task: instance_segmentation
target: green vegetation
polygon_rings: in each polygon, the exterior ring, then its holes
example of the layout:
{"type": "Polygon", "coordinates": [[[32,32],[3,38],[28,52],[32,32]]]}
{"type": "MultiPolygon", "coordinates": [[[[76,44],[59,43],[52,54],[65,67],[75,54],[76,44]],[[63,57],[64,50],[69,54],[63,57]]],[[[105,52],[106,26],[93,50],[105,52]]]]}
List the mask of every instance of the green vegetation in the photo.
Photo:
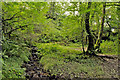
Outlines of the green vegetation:
{"type": "MultiPolygon", "coordinates": [[[[80,50],[74,50],[78,47],[71,47],[65,46],[61,45],[63,46],[53,43],[40,43],[42,44],[37,44],[38,50],[39,51],[40,51],[39,55],[45,55],[41,58],[40,63],[41,63],[45,66],[43,67],[46,71],[50,71],[53,75],[60,75],[66,78],[70,78],[79,77],[83,78],[88,77],[86,78],[93,77],[101,78],[106,77],[110,77],[110,74],[104,70],[103,66],[101,65],[103,62],[95,57],[90,58],[90,57],[86,55],[86,56],[82,54],[80,50]]],[[[111,74],[114,74],[114,69],[113,71],[112,69],[113,73],[111,74]]],[[[116,75],[115,75],[116,77],[118,76],[116,75]]],[[[80,48],[79,46],[78,48],[80,48]]]]}
{"type": "Polygon", "coordinates": [[[2,2],[2,14],[0,14],[2,17],[2,35],[1,33],[2,39],[1,41],[2,45],[2,54],[0,54],[2,58],[0,62],[3,64],[2,69],[2,78],[25,78],[25,72],[26,68],[21,67],[23,63],[27,63],[29,61],[29,55],[30,57],[33,49],[33,46],[37,48],[36,55],[42,58],[38,62],[43,65],[43,69],[50,72],[53,75],[59,75],[60,77],[67,78],[81,77],[82,78],[105,78],[118,77],[117,72],[117,58],[112,59],[108,57],[112,55],[112,57],[117,56],[118,46],[118,33],[119,15],[120,3],[114,2],[109,3],[103,2],[18,2],[2,2]],[[99,57],[100,54],[107,56],[99,57]]]}
{"type": "Polygon", "coordinates": [[[110,54],[117,55],[118,53],[118,41],[116,40],[115,42],[111,41],[103,41],[103,43],[101,43],[101,47],[100,47],[102,51],[102,53],[106,54],[110,54]],[[105,47],[105,45],[106,45],[106,46],[105,47]]]}
{"type": "Polygon", "coordinates": [[[24,67],[23,70],[21,67],[24,61],[26,61],[26,62],[30,60],[28,58],[30,54],[28,47],[26,47],[26,44],[22,44],[21,42],[21,44],[13,41],[3,40],[5,41],[3,45],[2,46],[2,51],[3,49],[2,56],[3,54],[2,58],[4,59],[1,59],[5,61],[3,61],[2,72],[3,75],[1,76],[4,78],[8,77],[6,78],[25,78],[23,74],[25,74],[24,69],[25,71],[24,67]]]}

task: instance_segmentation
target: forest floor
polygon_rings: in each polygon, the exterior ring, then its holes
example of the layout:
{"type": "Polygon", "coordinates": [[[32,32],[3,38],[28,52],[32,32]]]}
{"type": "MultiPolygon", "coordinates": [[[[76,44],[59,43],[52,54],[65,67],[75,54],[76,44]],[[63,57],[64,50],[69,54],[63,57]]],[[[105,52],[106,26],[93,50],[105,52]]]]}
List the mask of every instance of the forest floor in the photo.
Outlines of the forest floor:
{"type": "MultiPolygon", "coordinates": [[[[80,54],[78,58],[78,54],[74,55],[67,53],[65,54],[70,56],[66,58],[64,55],[64,58],[60,58],[54,54],[50,54],[46,55],[41,58],[37,58],[40,56],[34,56],[34,55],[30,58],[30,62],[26,63],[25,65],[27,69],[26,72],[26,77],[29,78],[45,78],[54,79],[56,78],[60,80],[65,79],[82,78],[111,78],[118,78],[118,56],[116,55],[102,54],[98,54],[99,57],[90,57],[86,56],[86,57],[80,54]],[[74,56],[72,59],[71,56],[73,56],[74,56]]],[[[70,47],[69,50],[81,51],[82,49],[78,47],[70,47]]],[[[65,45],[63,48],[65,49],[65,45]]]]}

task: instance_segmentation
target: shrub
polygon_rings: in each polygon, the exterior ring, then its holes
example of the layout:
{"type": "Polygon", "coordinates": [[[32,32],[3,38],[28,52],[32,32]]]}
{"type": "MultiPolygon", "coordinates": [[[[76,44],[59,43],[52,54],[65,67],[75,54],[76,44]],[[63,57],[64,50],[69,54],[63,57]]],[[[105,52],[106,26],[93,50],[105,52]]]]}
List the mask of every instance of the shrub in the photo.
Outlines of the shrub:
{"type": "Polygon", "coordinates": [[[116,41],[112,42],[114,41],[102,41],[100,48],[102,51],[104,53],[117,54],[118,50],[118,42],[116,41]]]}
{"type": "Polygon", "coordinates": [[[19,43],[15,41],[7,40],[3,40],[2,45],[3,43],[2,48],[2,59],[3,57],[2,61],[3,59],[2,64],[3,62],[2,71],[2,78],[25,78],[24,75],[24,70],[25,69],[21,68],[21,66],[25,60],[26,62],[30,60],[28,58],[30,54],[29,50],[24,43],[19,43]]]}

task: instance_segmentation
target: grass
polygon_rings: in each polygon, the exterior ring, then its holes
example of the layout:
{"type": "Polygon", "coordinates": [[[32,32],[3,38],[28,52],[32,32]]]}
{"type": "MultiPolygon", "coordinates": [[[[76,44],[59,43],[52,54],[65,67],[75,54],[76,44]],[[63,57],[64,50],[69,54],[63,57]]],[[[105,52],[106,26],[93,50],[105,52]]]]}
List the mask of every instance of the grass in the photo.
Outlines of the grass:
{"type": "Polygon", "coordinates": [[[63,46],[58,44],[48,43],[39,43],[41,44],[36,44],[37,48],[38,46],[38,51],[40,51],[40,55],[44,55],[53,54],[63,56],[69,56],[69,54],[72,54],[72,56],[78,54],[82,53],[82,51],[78,51],[74,49],[71,49],[75,47],[63,46]]]}
{"type": "Polygon", "coordinates": [[[114,53],[103,53],[106,55],[118,55],[118,53],[116,52],[114,53]]]}
{"type": "Polygon", "coordinates": [[[68,76],[69,78],[78,77],[84,77],[82,78],[89,77],[96,77],[94,76],[100,77],[101,75],[105,75],[103,70],[102,69],[102,65],[101,67],[98,63],[97,65],[98,62],[93,59],[79,59],[78,62],[74,61],[70,61],[63,58],[59,59],[61,58],[57,58],[54,56],[55,57],[44,56],[41,60],[40,62],[43,64],[44,64],[44,69],[47,70],[48,70],[55,75],[59,75],[63,76],[67,78],[68,76]],[[94,74],[96,73],[97,75],[94,74]],[[70,74],[70,77],[69,76],[70,74]]]}
{"type": "MultiPolygon", "coordinates": [[[[44,43],[40,44],[42,43],[35,45],[39,48],[37,49],[41,52],[39,54],[43,56],[40,61],[44,66],[45,71],[46,70],[49,70],[52,74],[57,75],[59,75],[65,78],[81,77],[82,78],[91,78],[89,77],[94,78],[94,77],[99,78],[104,78],[109,77],[107,78],[111,77],[111,73],[110,75],[109,72],[104,69],[102,64],[103,62],[97,58],[93,57],[93,58],[88,57],[90,56],[83,56],[85,55],[81,54],[83,52],[79,50],[75,50],[75,48],[79,48],[81,47],[73,46],[66,46],[60,45],[56,43],[52,44],[54,43],[44,43]]],[[[113,71],[112,69],[111,71],[113,71]]]]}

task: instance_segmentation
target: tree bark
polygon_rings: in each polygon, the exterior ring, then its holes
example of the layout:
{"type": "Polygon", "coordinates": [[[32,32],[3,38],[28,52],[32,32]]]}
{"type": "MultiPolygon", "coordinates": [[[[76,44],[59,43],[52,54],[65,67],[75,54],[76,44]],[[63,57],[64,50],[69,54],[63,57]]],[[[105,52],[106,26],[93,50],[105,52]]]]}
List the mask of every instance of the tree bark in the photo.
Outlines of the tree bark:
{"type": "Polygon", "coordinates": [[[84,54],[85,54],[84,43],[83,41],[84,37],[83,35],[84,31],[83,26],[82,28],[83,24],[82,26],[83,18],[82,16],[81,22],[82,32],[81,39],[82,37],[81,43],[82,41],[82,49],[84,54]]]}
{"type": "Polygon", "coordinates": [[[96,40],[95,49],[98,49],[99,51],[100,44],[102,37],[104,25],[105,16],[105,12],[106,2],[104,2],[103,5],[103,12],[102,10],[103,15],[102,15],[100,28],[98,35],[98,39],[96,40]]]}
{"type": "MultiPolygon", "coordinates": [[[[119,55],[118,60],[120,60],[120,22],[118,22],[118,57],[119,55]]],[[[119,21],[120,21],[120,14],[119,16],[120,11],[120,7],[117,7],[117,13],[119,21]]],[[[120,62],[118,62],[118,65],[120,65],[120,62]]],[[[120,73],[120,70],[119,71],[120,73]]],[[[120,78],[120,77],[119,76],[119,78],[120,78]]]]}
{"type": "MultiPolygon", "coordinates": [[[[86,14],[85,24],[86,28],[86,32],[88,33],[88,40],[89,40],[87,52],[86,53],[90,54],[88,53],[93,54],[94,54],[93,49],[94,51],[94,45],[93,41],[94,43],[94,38],[92,34],[91,34],[89,22],[90,11],[89,10],[86,14]]],[[[91,2],[88,2],[88,8],[86,9],[90,9],[91,5],[91,2]]]]}

